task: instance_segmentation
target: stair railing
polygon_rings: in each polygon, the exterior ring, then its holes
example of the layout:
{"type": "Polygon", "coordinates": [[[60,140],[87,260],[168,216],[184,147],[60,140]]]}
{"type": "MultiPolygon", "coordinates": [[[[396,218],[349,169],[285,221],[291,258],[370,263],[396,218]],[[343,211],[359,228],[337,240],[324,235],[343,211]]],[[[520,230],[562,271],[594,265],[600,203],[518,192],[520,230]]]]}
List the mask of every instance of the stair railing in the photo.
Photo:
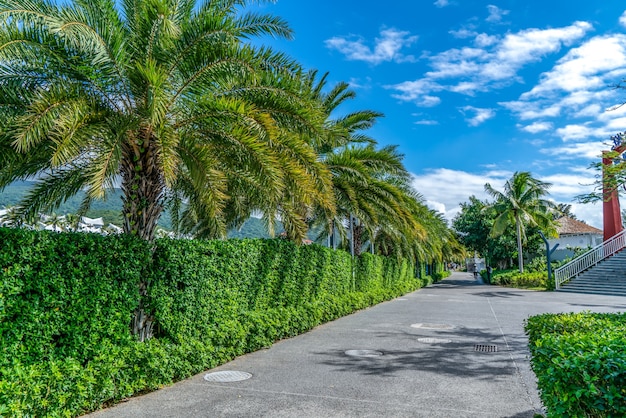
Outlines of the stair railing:
{"type": "Polygon", "coordinates": [[[622,230],[621,232],[612,237],[581,255],[555,270],[554,274],[555,278],[555,289],[560,289],[562,283],[567,281],[612,255],[626,247],[626,230],[622,230]]]}

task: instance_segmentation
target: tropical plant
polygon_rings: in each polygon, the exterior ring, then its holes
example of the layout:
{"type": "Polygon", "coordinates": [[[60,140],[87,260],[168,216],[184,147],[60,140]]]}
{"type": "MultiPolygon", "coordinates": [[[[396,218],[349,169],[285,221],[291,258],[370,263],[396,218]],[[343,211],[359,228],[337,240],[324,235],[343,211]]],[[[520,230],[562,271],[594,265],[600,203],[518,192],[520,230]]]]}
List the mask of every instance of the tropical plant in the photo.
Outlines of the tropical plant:
{"type": "Polygon", "coordinates": [[[167,199],[177,197],[194,206],[214,235],[225,235],[228,218],[223,217],[225,207],[238,198],[250,201],[242,211],[258,206],[267,211],[288,198],[313,200],[333,211],[324,187],[329,178],[300,134],[318,132],[321,121],[315,103],[299,94],[298,64],[283,55],[266,48],[257,48],[242,42],[253,35],[290,36],[292,32],[280,18],[241,11],[250,3],[244,0],[209,1],[198,4],[193,0],[81,1],[55,4],[42,0],[0,0],[0,15],[0,188],[18,179],[40,176],[38,184],[20,204],[22,213],[48,212],[85,187],[87,191],[84,208],[94,199],[104,197],[116,182],[121,182],[125,231],[150,241],[167,199]],[[252,190],[257,192],[253,197],[239,197],[252,190]]]}
{"type": "MultiPolygon", "coordinates": [[[[323,121],[316,102],[300,94],[299,65],[284,55],[243,43],[247,38],[259,35],[290,37],[291,31],[281,18],[246,12],[247,0],[208,1],[198,4],[192,0],[101,0],[54,3],[43,0],[0,0],[0,189],[13,181],[38,176],[38,183],[17,207],[25,220],[40,212],[49,212],[82,189],[87,190],[83,211],[97,198],[103,198],[115,183],[121,183],[124,231],[145,240],[153,240],[156,224],[168,199],[184,200],[213,234],[225,236],[228,222],[224,208],[244,202],[237,214],[261,207],[272,222],[280,204],[288,210],[298,210],[301,198],[334,211],[330,197],[329,176],[302,134],[315,135],[323,121]]],[[[150,321],[140,306],[133,323],[142,340],[151,336],[150,321]]]]}
{"type": "Polygon", "coordinates": [[[416,214],[415,206],[421,205],[421,198],[410,188],[410,176],[402,162],[403,157],[394,145],[378,148],[376,141],[365,133],[383,114],[370,110],[359,110],[343,115],[337,115],[339,107],[356,96],[347,83],[339,83],[327,90],[326,86],[328,73],[317,79],[317,72],[311,72],[304,78],[304,85],[309,91],[308,95],[322,104],[326,118],[323,135],[310,138],[311,144],[316,150],[320,159],[332,174],[332,184],[336,207],[336,213],[330,213],[322,207],[315,207],[311,216],[312,223],[322,231],[320,238],[330,237],[335,245],[338,237],[344,243],[350,238],[349,248],[356,256],[360,253],[366,240],[373,251],[378,242],[385,245],[377,250],[387,253],[393,250],[398,255],[408,255],[414,240],[425,236],[425,230],[416,214]]]}
{"type": "Polygon", "coordinates": [[[530,172],[515,172],[511,178],[505,182],[503,193],[494,189],[489,183],[485,184],[485,191],[496,199],[492,206],[498,214],[494,221],[490,234],[495,237],[501,235],[511,226],[515,226],[518,255],[518,264],[520,273],[523,273],[523,249],[522,244],[526,239],[526,230],[528,226],[536,226],[551,234],[556,233],[552,214],[555,204],[543,198],[548,194],[550,184],[534,178],[530,172]]]}

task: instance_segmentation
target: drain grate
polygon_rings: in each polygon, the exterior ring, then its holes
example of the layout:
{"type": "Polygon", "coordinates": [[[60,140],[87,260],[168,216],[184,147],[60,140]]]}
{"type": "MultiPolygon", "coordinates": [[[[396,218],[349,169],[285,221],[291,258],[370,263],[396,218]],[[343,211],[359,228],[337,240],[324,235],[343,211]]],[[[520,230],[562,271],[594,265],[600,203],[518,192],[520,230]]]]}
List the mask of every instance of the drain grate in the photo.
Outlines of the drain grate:
{"type": "Polygon", "coordinates": [[[497,352],[497,346],[495,345],[488,345],[476,344],[474,347],[474,351],[479,352],[497,352]]]}
{"type": "Polygon", "coordinates": [[[251,378],[252,374],[246,372],[238,371],[220,371],[209,373],[204,375],[204,380],[210,382],[218,382],[222,383],[227,382],[236,382],[246,380],[251,378]]]}

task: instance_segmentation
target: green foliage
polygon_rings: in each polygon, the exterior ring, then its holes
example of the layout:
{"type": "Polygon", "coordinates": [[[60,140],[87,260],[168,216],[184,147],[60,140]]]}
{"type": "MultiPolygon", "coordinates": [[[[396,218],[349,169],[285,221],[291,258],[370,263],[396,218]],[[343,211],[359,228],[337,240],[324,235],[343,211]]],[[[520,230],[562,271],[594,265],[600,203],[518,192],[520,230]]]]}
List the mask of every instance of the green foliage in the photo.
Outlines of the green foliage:
{"type": "Polygon", "coordinates": [[[551,184],[539,180],[533,177],[530,172],[515,172],[511,178],[505,183],[503,192],[494,189],[489,183],[485,184],[485,191],[495,198],[495,202],[490,206],[497,214],[490,232],[490,236],[495,237],[499,236],[509,229],[516,228],[518,265],[520,273],[524,273],[523,258],[523,245],[527,240],[529,233],[528,228],[536,227],[550,235],[556,234],[555,223],[553,219],[555,208],[554,203],[544,198],[549,195],[548,190],[551,184]]]}
{"type": "Polygon", "coordinates": [[[295,335],[328,321],[431,283],[432,277],[414,278],[415,267],[406,260],[364,254],[353,262],[349,254],[316,245],[298,246],[283,239],[267,240],[193,241],[164,239],[155,241],[152,249],[147,243],[128,236],[102,236],[91,234],[60,234],[0,228],[0,406],[0,416],[74,416],[143,391],[154,389],[223,363],[241,354],[269,346],[276,340],[295,335]],[[142,344],[131,335],[129,325],[140,300],[139,285],[142,281],[150,284],[143,302],[155,320],[155,338],[142,344]]]}
{"type": "MultiPolygon", "coordinates": [[[[540,288],[544,289],[548,288],[547,277],[547,270],[543,271],[525,271],[524,273],[520,273],[517,269],[499,270],[494,269],[491,275],[490,284],[520,288],[540,288]]],[[[486,270],[482,270],[480,275],[486,279],[486,270]]]]}
{"type": "Polygon", "coordinates": [[[620,417],[626,415],[626,353],[624,349],[626,342],[626,314],[571,313],[569,314],[547,314],[530,317],[525,325],[525,330],[529,337],[529,344],[532,356],[531,365],[537,377],[542,400],[548,411],[548,417],[620,417]]]}
{"type": "Polygon", "coordinates": [[[130,321],[139,301],[138,283],[150,265],[150,252],[148,246],[127,236],[104,237],[94,234],[61,234],[0,228],[0,405],[4,405],[8,416],[33,416],[75,414],[84,409],[92,409],[107,399],[116,397],[116,391],[129,392],[113,382],[119,381],[115,374],[128,362],[115,354],[135,343],[129,331],[130,321]]]}

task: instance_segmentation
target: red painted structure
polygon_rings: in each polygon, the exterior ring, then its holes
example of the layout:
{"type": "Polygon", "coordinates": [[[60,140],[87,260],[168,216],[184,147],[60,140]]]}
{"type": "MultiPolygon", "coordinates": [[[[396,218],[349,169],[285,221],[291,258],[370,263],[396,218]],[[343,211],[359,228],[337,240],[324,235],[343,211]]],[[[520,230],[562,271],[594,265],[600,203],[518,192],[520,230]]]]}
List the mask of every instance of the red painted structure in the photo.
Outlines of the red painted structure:
{"type": "MultiPolygon", "coordinates": [[[[623,230],[618,190],[614,188],[607,189],[606,180],[603,185],[603,236],[605,241],[611,238],[623,230]]],[[[626,151],[626,143],[618,143],[612,149],[612,153],[618,153],[619,156],[626,151]]],[[[608,151],[604,151],[602,157],[603,168],[613,164],[613,158],[607,157],[608,151]]],[[[606,171],[603,171],[603,179],[605,179],[606,171]]]]}

